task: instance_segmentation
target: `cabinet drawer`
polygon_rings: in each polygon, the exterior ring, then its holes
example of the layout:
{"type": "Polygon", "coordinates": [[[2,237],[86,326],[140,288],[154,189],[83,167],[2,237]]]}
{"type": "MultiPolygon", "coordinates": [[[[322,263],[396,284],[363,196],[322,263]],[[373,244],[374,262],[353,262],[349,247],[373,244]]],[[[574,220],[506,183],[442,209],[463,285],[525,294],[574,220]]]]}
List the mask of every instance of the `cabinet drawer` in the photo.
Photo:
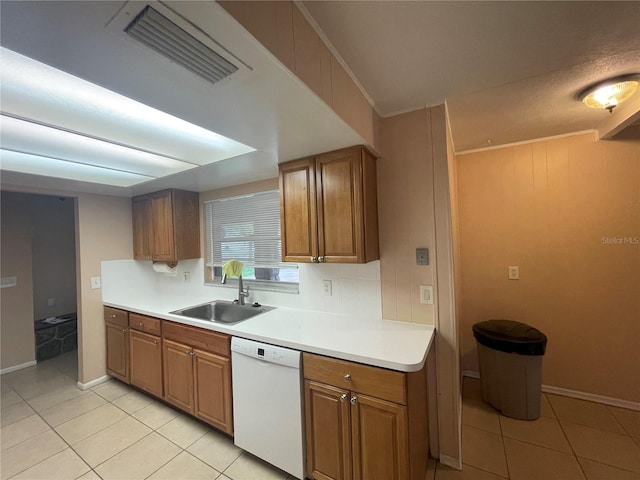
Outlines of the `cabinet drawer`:
{"type": "Polygon", "coordinates": [[[177,341],[209,352],[218,354],[226,357],[230,357],[230,336],[228,335],[200,328],[183,325],[165,320],[163,327],[163,337],[167,339],[177,341]]]}
{"type": "Polygon", "coordinates": [[[154,318],[133,313],[129,313],[129,324],[130,328],[137,330],[143,331],[152,334],[157,335],[161,335],[161,320],[154,318]]]}
{"type": "Polygon", "coordinates": [[[123,310],[105,306],[104,309],[104,318],[105,322],[108,322],[123,326],[128,326],[128,312],[123,310]]]}
{"type": "Polygon", "coordinates": [[[303,366],[305,378],[327,384],[401,404],[406,405],[407,401],[406,394],[406,375],[403,373],[385,369],[307,353],[303,353],[303,366]]]}

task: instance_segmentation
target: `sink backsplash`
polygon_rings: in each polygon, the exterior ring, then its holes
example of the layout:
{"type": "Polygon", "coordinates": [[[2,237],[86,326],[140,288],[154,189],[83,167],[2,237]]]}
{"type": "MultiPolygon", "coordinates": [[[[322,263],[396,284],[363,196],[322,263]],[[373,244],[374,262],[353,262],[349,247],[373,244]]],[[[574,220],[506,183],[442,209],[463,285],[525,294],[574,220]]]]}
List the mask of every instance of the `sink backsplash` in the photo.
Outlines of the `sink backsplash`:
{"type": "MultiPolygon", "coordinates": [[[[300,281],[298,294],[250,290],[249,302],[257,302],[269,305],[345,314],[364,320],[368,319],[375,320],[381,318],[381,302],[380,261],[376,261],[366,264],[299,264],[300,281]],[[323,296],[322,280],[330,280],[332,284],[332,296],[323,296]]],[[[154,272],[151,261],[115,260],[102,262],[102,298],[105,302],[116,301],[131,295],[170,296],[198,296],[210,299],[220,299],[233,300],[238,292],[232,288],[204,285],[204,261],[200,259],[182,261],[178,263],[176,276],[169,276],[154,272]],[[185,281],[185,271],[189,278],[185,281]]]]}

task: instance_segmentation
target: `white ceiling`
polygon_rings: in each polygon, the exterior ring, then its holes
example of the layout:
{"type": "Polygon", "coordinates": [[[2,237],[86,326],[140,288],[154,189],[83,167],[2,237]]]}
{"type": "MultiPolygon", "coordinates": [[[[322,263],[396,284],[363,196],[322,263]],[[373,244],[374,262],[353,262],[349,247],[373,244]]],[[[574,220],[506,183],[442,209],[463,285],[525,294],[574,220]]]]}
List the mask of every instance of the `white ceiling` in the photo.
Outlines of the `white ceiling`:
{"type": "MultiPolygon", "coordinates": [[[[577,93],[591,83],[615,75],[640,72],[640,3],[634,2],[495,2],[311,1],[302,3],[374,101],[374,108],[384,116],[447,101],[456,151],[461,151],[595,128],[609,116],[608,112],[589,109],[576,100],[577,93]]],[[[256,148],[255,152],[129,188],[112,187],[2,171],[1,185],[130,196],[170,187],[200,191],[275,177],[278,162],[365,142],[299,80],[287,70],[215,2],[163,2],[223,45],[252,68],[213,86],[106,26],[126,2],[106,1],[0,2],[0,42],[3,46],[158,109],[256,148]]]]}
{"type": "Polygon", "coordinates": [[[456,152],[595,128],[610,114],[606,111],[589,109],[575,99],[578,93],[593,83],[616,75],[640,72],[640,6],[639,2],[590,2],[516,1],[510,2],[406,1],[303,1],[304,6],[344,60],[374,102],[376,110],[383,116],[447,102],[456,152]]]}
{"type": "MultiPolygon", "coordinates": [[[[0,37],[2,46],[190,122],[256,148],[254,152],[128,188],[106,186],[7,171],[2,171],[2,185],[39,188],[129,196],[171,187],[201,191],[276,177],[278,162],[365,142],[299,80],[287,70],[215,2],[169,2],[170,7],[215,39],[251,68],[213,85],[152,51],[130,40],[126,35],[106,26],[126,2],[58,1],[42,2],[1,2],[0,37]]],[[[152,2],[139,2],[140,9],[152,2]]],[[[0,109],[11,109],[11,104],[0,106],[0,109]]]]}

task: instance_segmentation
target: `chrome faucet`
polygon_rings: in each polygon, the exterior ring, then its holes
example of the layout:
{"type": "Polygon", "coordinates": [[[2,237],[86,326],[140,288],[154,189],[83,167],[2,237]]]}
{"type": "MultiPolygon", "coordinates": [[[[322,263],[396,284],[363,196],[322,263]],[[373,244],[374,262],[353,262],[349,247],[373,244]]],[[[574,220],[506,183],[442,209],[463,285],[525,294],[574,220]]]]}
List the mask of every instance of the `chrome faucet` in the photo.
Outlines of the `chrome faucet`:
{"type": "Polygon", "coordinates": [[[245,290],[243,287],[242,276],[238,276],[238,303],[241,305],[245,305],[245,297],[249,297],[249,286],[247,286],[245,290]]]}

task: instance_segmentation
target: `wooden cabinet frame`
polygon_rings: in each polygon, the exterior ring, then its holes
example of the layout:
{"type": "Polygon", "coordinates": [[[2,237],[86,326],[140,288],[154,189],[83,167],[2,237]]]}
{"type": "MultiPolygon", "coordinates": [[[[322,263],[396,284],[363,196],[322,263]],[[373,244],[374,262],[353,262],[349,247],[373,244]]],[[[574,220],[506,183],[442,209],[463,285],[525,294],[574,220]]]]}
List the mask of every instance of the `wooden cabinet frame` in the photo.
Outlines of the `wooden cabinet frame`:
{"type": "Polygon", "coordinates": [[[307,476],[315,480],[365,480],[382,477],[386,480],[423,480],[426,473],[428,450],[428,436],[426,378],[425,368],[418,372],[405,373],[304,353],[303,358],[305,385],[305,404],[307,476]]]}
{"type": "Polygon", "coordinates": [[[313,157],[287,162],[280,165],[279,185],[281,200],[281,231],[283,260],[302,263],[366,263],[379,258],[377,206],[376,159],[365,147],[358,146],[327,153],[313,157]]]}
{"type": "Polygon", "coordinates": [[[186,259],[199,258],[201,254],[200,249],[200,222],[199,193],[174,189],[170,189],[132,198],[133,244],[134,260],[149,260],[172,263],[186,259]]]}

